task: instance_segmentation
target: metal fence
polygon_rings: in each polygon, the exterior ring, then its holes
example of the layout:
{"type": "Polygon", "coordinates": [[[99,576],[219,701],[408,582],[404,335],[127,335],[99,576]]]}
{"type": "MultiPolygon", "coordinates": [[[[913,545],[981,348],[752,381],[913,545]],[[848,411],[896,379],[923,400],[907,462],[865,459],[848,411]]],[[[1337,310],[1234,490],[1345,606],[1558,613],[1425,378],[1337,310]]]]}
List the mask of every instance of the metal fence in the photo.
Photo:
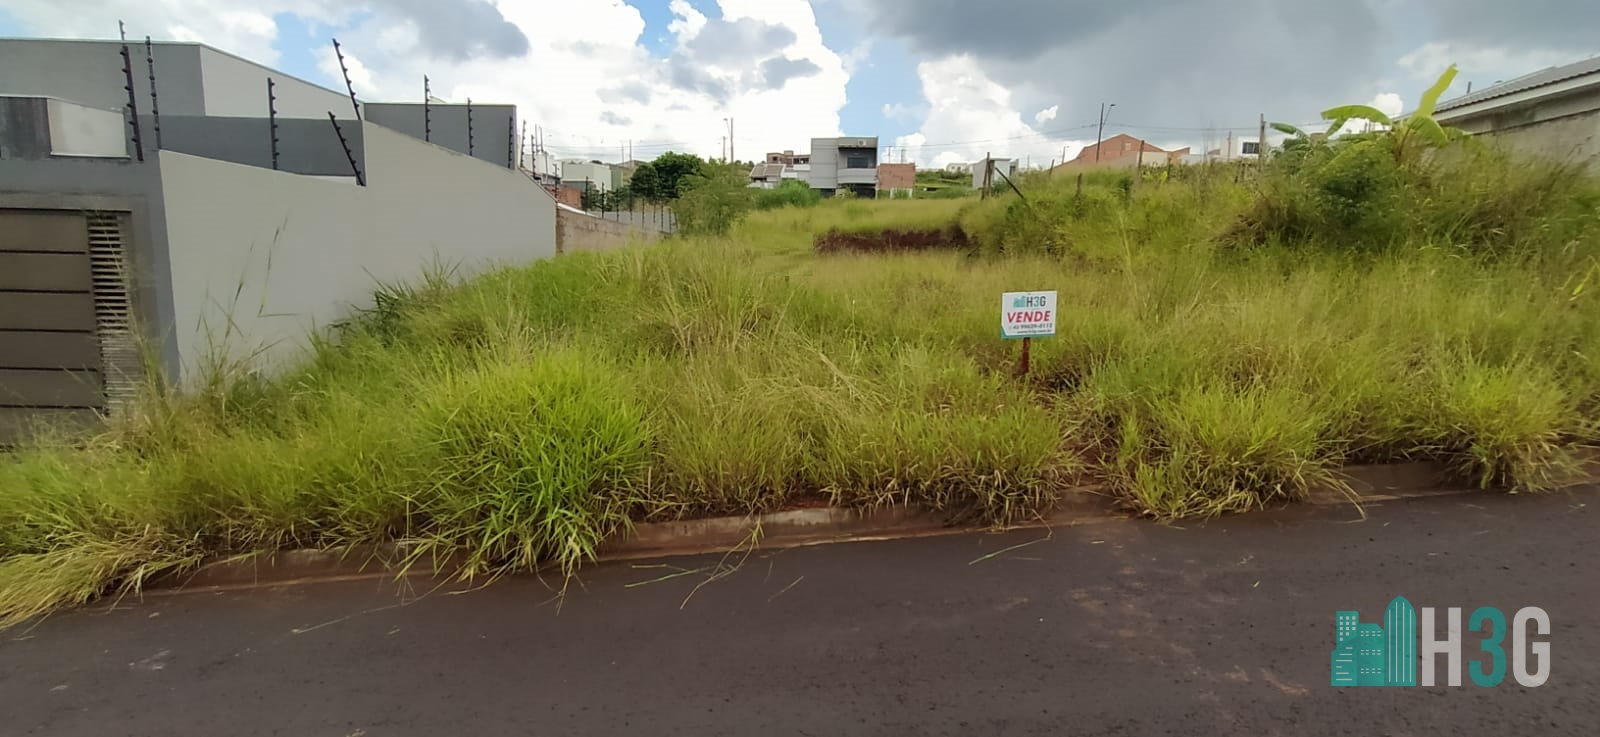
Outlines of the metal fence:
{"type": "Polygon", "coordinates": [[[670,208],[664,205],[640,205],[631,210],[607,210],[587,209],[587,213],[595,217],[658,231],[664,233],[674,233],[677,229],[676,219],[670,208]]]}

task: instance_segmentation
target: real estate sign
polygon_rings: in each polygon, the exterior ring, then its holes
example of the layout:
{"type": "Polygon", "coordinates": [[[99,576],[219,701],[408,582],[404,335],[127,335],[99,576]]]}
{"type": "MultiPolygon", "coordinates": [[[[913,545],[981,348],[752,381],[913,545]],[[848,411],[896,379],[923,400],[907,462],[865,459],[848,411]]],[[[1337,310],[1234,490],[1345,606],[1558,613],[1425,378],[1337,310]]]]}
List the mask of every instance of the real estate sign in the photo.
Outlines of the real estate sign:
{"type": "Polygon", "coordinates": [[[1057,296],[1057,291],[1035,291],[1031,292],[1009,292],[1002,295],[1002,338],[1046,337],[1055,335],[1057,296]]]}

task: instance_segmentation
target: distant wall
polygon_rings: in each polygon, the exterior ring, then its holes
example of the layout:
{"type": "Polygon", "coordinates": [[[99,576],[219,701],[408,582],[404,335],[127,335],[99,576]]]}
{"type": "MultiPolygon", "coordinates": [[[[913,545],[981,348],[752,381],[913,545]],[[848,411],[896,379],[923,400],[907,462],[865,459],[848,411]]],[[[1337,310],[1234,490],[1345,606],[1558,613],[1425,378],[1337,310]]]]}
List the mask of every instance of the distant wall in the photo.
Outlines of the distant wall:
{"type": "MultiPolygon", "coordinates": [[[[120,43],[107,41],[0,39],[0,94],[54,97],[93,107],[121,110],[127,101],[120,43]]],[[[160,106],[163,114],[198,115],[205,113],[201,81],[200,46],[186,44],[157,44],[154,48],[160,106]]],[[[141,111],[147,110],[150,99],[145,52],[141,42],[128,44],[133,65],[136,100],[141,111]]]]}
{"type": "Polygon", "coordinates": [[[604,164],[598,164],[591,162],[574,160],[562,162],[562,181],[564,185],[577,187],[588,186],[594,191],[601,192],[612,191],[612,176],[611,167],[604,164]]]}
{"type": "Polygon", "coordinates": [[[1487,113],[1457,117],[1448,112],[1441,116],[1441,122],[1474,134],[1491,136],[1516,152],[1581,163],[1600,173],[1600,87],[1558,98],[1537,100],[1487,113]]]}
{"type": "MultiPolygon", "coordinates": [[[[267,77],[274,80],[275,107],[280,118],[304,118],[325,119],[330,110],[343,119],[353,118],[354,114],[347,93],[328,89],[298,79],[281,72],[212,48],[198,48],[205,114],[212,116],[233,116],[264,117],[268,116],[267,77]]],[[[157,86],[161,98],[162,112],[166,114],[165,96],[168,87],[158,61],[157,86]]]]}
{"type": "Polygon", "coordinates": [[[557,225],[556,236],[558,253],[613,250],[633,244],[653,242],[663,236],[659,230],[625,221],[609,220],[562,208],[557,210],[557,225]]]}
{"type": "Polygon", "coordinates": [[[364,127],[368,187],[245,166],[165,151],[160,153],[178,351],[184,377],[191,378],[213,347],[224,347],[235,358],[255,354],[267,368],[292,359],[304,344],[308,331],[325,327],[366,306],[377,282],[411,282],[432,265],[455,266],[459,275],[473,274],[495,263],[522,263],[556,254],[555,201],[523,174],[434,147],[377,125],[364,127]]]}
{"type": "MultiPolygon", "coordinates": [[[[318,86],[235,56],[194,43],[154,43],[153,48],[159,105],[162,116],[267,116],[266,77],[273,76],[279,116],[286,118],[325,118],[329,109],[344,117],[352,117],[350,102],[344,93],[318,86]]],[[[50,96],[93,107],[121,110],[127,101],[120,41],[43,39],[0,39],[0,94],[50,96]]],[[[144,43],[130,39],[129,46],[137,105],[141,113],[150,113],[149,75],[144,43]]]]}
{"type": "Polygon", "coordinates": [[[908,163],[902,164],[884,163],[879,165],[877,186],[882,189],[908,189],[915,186],[915,164],[908,163]]]}
{"type": "MultiPolygon", "coordinates": [[[[271,127],[268,118],[175,116],[163,114],[160,119],[163,147],[172,151],[230,162],[272,168],[271,127]]],[[[349,161],[332,124],[325,117],[321,119],[286,118],[278,120],[279,169],[288,172],[326,176],[353,177],[349,161]]],[[[364,130],[347,112],[339,115],[339,123],[358,165],[365,169],[364,130]]],[[[153,118],[140,115],[147,156],[154,147],[153,118]]]]}
{"type": "MultiPolygon", "coordinates": [[[[427,132],[430,143],[462,153],[467,153],[469,148],[466,106],[462,104],[434,103],[428,111],[422,103],[369,103],[362,106],[368,121],[422,140],[427,132]]],[[[516,130],[516,109],[514,105],[473,104],[472,112],[471,156],[502,167],[508,166],[508,155],[514,162],[518,151],[511,143],[519,134],[516,130]]]]}
{"type": "Polygon", "coordinates": [[[1600,172],[1600,110],[1593,111],[1550,120],[1541,121],[1494,133],[1494,138],[1505,142],[1512,150],[1581,164],[1593,171],[1600,172]]]}
{"type": "Polygon", "coordinates": [[[560,204],[575,208],[582,208],[583,193],[581,189],[562,185],[554,187],[553,195],[560,204]]]}

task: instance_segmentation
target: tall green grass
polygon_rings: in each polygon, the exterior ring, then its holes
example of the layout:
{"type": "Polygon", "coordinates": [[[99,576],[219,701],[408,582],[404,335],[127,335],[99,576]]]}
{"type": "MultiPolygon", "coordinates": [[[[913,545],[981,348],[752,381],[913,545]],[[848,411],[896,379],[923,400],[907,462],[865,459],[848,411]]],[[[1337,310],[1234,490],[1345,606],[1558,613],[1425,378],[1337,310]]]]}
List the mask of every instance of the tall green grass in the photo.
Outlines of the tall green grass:
{"type": "Polygon", "coordinates": [[[836,201],[757,212],[726,237],[678,240],[642,250],[568,256],[459,281],[441,277],[382,288],[372,308],[314,346],[301,366],[265,380],[223,363],[199,392],[181,396],[154,389],[136,410],[91,439],[49,440],[0,460],[0,621],[12,622],[194,565],[205,556],[401,541],[417,556],[460,561],[462,575],[490,575],[552,563],[570,571],[633,521],[764,511],[816,500],[848,505],[913,504],[959,519],[1002,524],[1041,515],[1075,484],[1106,484],[1134,511],[1163,519],[1251,509],[1336,484],[1340,464],[1434,458],[1489,488],[1538,490],[1564,482],[1596,435],[1592,417],[1600,395],[1600,305],[1587,285],[1599,255],[1589,179],[1560,183],[1502,160],[1506,175],[1560,190],[1546,198],[1496,193],[1523,211],[1515,220],[1475,215],[1469,205],[1492,175],[1433,180],[1434,195],[1379,247],[1344,248],[1343,235],[1264,226],[1260,217],[1306,182],[1228,169],[1126,183],[1114,177],[1031,179],[1019,183],[1026,194],[962,200],[836,201]],[[970,252],[816,255],[811,239],[829,230],[944,228],[958,222],[976,244],[970,252]],[[1032,372],[1016,377],[1017,344],[998,339],[998,294],[1024,288],[1060,292],[1058,335],[1034,341],[1032,372]]]}

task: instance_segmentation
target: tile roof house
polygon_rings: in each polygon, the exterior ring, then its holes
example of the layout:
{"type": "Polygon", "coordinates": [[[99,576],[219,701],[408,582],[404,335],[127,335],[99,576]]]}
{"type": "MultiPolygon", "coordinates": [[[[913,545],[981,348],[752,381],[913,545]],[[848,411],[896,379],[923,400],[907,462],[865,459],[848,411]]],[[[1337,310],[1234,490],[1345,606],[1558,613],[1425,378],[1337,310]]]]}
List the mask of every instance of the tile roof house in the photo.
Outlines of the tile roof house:
{"type": "Polygon", "coordinates": [[[1141,163],[1146,166],[1164,165],[1170,162],[1181,163],[1191,150],[1187,148],[1169,151],[1126,134],[1115,134],[1098,143],[1085,146],[1074,159],[1054,167],[1053,172],[1070,172],[1102,168],[1130,168],[1141,163]]]}

